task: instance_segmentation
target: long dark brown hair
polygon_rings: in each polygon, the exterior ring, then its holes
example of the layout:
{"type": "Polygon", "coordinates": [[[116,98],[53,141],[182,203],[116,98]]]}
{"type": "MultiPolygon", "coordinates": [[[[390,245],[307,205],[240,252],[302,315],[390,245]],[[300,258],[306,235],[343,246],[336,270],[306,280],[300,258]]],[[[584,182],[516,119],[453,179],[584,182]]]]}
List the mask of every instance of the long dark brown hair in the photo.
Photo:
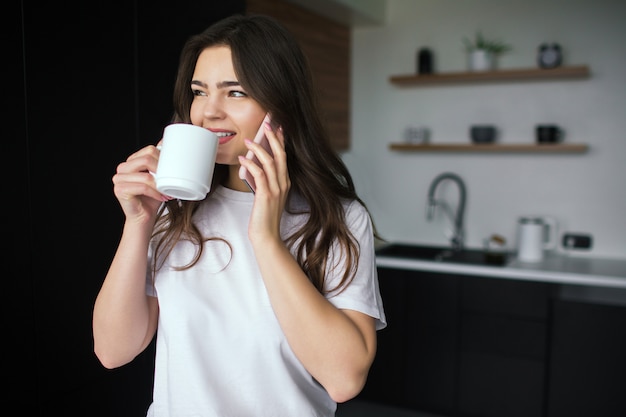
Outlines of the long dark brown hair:
{"type": "MultiPolygon", "coordinates": [[[[234,69],[239,82],[248,94],[272,115],[272,121],[283,128],[288,171],[291,182],[290,196],[297,194],[306,201],[308,218],[303,227],[285,239],[286,246],[294,248],[297,261],[321,294],[344,286],[353,278],[360,250],[359,245],[345,223],[344,203],[355,200],[364,205],[356,193],[352,178],[344,163],[332,147],[325,127],[321,119],[309,66],[297,42],[285,28],[272,18],[260,15],[234,15],[211,26],[203,32],[191,37],[186,43],[181,53],[179,67],[174,89],[174,122],[191,123],[190,112],[193,96],[190,84],[198,57],[204,49],[214,46],[228,46],[231,50],[234,69]],[[334,253],[334,259],[345,259],[346,267],[338,287],[323,289],[326,270],[336,265],[327,265],[335,245],[339,248],[340,254],[334,253]]],[[[204,241],[212,238],[203,237],[191,218],[201,202],[172,201],[165,204],[155,228],[155,236],[159,236],[156,253],[167,256],[179,239],[188,239],[197,245],[196,257],[185,268],[193,266],[202,254],[204,241]]],[[[209,197],[218,185],[224,183],[228,175],[228,166],[216,164],[209,197]]],[[[288,205],[285,210],[293,213],[293,208],[288,205]]]]}

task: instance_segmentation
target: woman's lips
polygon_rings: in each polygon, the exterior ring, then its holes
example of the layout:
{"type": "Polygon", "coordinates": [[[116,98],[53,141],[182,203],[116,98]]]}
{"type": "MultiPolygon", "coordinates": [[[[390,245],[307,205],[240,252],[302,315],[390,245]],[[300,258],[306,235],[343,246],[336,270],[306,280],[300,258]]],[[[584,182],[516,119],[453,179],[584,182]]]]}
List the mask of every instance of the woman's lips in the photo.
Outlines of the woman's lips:
{"type": "Polygon", "coordinates": [[[220,145],[228,142],[233,139],[236,135],[235,133],[231,131],[219,130],[210,130],[218,136],[219,143],[220,145]]]}
{"type": "Polygon", "coordinates": [[[235,135],[232,135],[228,136],[218,137],[219,139],[219,144],[221,145],[228,142],[235,137],[233,136],[235,135]]]}

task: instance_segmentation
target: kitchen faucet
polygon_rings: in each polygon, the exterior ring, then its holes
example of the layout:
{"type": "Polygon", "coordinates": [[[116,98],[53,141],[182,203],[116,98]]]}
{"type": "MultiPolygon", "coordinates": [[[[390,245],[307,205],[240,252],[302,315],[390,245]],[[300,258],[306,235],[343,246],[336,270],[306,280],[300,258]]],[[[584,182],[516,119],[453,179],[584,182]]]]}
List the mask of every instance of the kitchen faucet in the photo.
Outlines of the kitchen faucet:
{"type": "Polygon", "coordinates": [[[441,207],[444,212],[450,219],[453,223],[454,227],[453,234],[450,239],[453,250],[459,250],[463,248],[464,238],[463,219],[466,201],[466,188],[462,179],[456,174],[449,172],[444,172],[436,177],[431,183],[428,195],[428,205],[427,218],[430,222],[433,218],[437,207],[441,207]],[[435,192],[440,183],[445,180],[450,180],[457,184],[459,191],[459,199],[455,217],[450,207],[444,200],[435,198],[435,192]]]}

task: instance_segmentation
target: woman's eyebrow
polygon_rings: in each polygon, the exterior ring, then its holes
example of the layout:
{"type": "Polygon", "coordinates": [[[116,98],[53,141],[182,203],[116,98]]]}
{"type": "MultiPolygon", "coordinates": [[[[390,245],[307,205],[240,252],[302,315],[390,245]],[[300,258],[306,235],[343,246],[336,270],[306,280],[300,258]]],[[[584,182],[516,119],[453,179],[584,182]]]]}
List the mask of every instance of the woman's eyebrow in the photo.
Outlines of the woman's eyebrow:
{"type": "MultiPolygon", "coordinates": [[[[237,81],[221,81],[216,84],[217,88],[223,88],[235,86],[240,86],[240,83],[237,81]]],[[[190,85],[197,85],[204,88],[207,88],[208,86],[207,84],[201,81],[197,80],[192,80],[190,85]]]]}
{"type": "Polygon", "coordinates": [[[208,87],[207,84],[204,83],[198,80],[192,80],[191,83],[191,85],[197,85],[201,87],[206,88],[208,87]]]}
{"type": "Polygon", "coordinates": [[[240,83],[237,81],[222,81],[217,83],[217,88],[223,88],[236,86],[240,86],[240,83]]]}

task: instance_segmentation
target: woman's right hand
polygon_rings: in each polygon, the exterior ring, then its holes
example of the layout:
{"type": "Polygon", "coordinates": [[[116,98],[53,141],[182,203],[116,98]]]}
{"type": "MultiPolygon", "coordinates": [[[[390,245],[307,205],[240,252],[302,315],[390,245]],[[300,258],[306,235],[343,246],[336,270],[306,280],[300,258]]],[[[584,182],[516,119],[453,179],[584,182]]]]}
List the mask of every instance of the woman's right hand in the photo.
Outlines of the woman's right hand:
{"type": "Polygon", "coordinates": [[[145,221],[154,222],[158,209],[162,203],[171,199],[171,198],[160,193],[156,188],[156,184],[153,172],[156,172],[160,152],[156,146],[148,145],[129,156],[127,160],[119,164],[113,177],[114,193],[122,208],[127,220],[145,221]]]}

